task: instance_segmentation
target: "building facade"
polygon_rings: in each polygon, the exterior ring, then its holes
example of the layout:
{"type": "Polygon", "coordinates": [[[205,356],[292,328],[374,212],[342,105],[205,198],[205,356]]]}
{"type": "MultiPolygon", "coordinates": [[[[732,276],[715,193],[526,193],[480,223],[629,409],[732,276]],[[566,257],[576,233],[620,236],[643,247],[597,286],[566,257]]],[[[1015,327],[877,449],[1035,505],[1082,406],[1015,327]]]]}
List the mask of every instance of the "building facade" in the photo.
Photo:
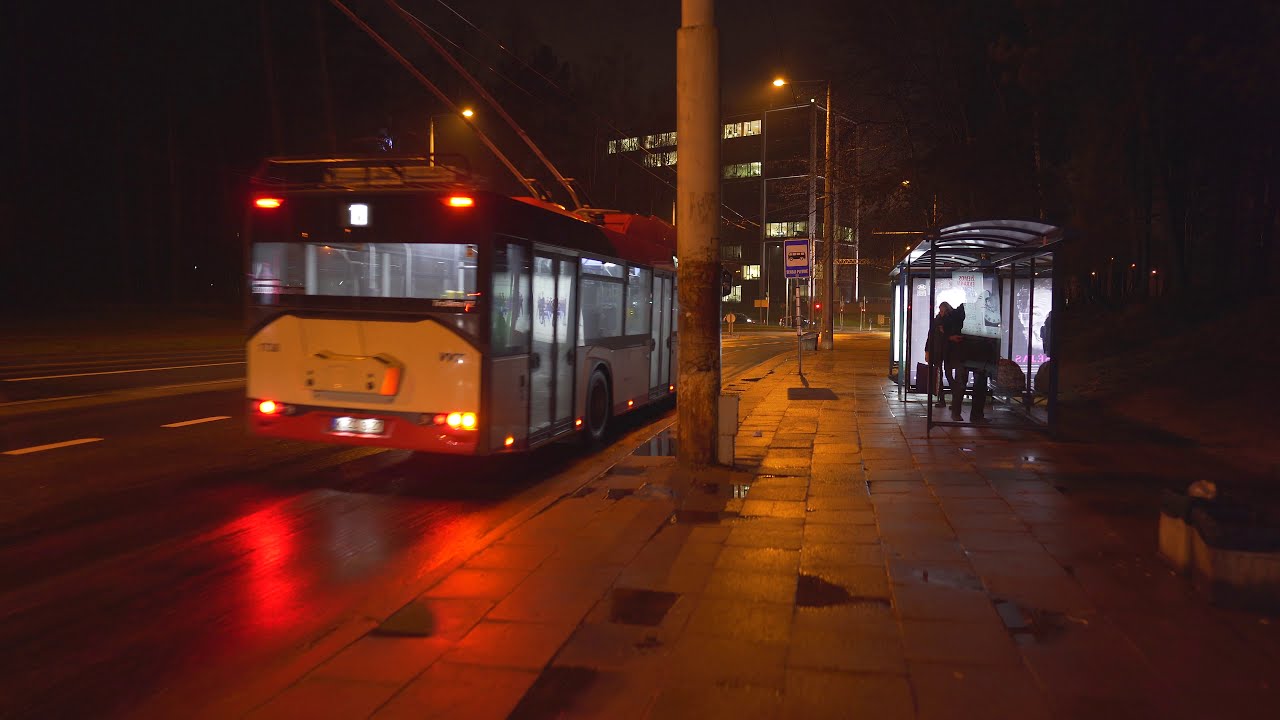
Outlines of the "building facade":
{"type": "MultiPolygon", "coordinates": [[[[722,213],[720,248],[722,262],[731,279],[723,302],[727,312],[742,312],[769,323],[794,314],[794,286],[800,284],[805,317],[813,316],[811,291],[822,278],[824,185],[825,109],[820,103],[812,102],[725,117],[721,141],[722,177],[721,191],[722,213]],[[792,238],[810,238],[812,281],[787,281],[784,270],[783,243],[792,238]]],[[[678,139],[674,131],[609,140],[602,149],[604,158],[598,193],[610,206],[629,211],[663,215],[674,222],[675,180],[678,163],[678,139]]],[[[832,196],[837,258],[852,261],[858,252],[852,198],[841,199],[837,190],[832,196]]],[[[845,302],[853,307],[855,265],[837,265],[837,313],[845,302]]]]}

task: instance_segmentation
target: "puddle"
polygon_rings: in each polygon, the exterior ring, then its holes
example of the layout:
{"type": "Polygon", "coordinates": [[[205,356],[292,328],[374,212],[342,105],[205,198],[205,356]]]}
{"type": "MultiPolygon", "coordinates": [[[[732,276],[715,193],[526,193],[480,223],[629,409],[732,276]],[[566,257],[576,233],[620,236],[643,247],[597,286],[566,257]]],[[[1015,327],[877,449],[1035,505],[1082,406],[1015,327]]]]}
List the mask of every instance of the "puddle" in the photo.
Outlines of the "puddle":
{"type": "Polygon", "coordinates": [[[1016,644],[1026,646],[1050,641],[1062,634],[1065,630],[1069,620],[1087,624],[1086,620],[1070,618],[1061,612],[1022,607],[1011,601],[996,599],[993,603],[997,612],[1016,644]]]}
{"type": "Polygon", "coordinates": [[[678,510],[671,515],[670,524],[718,524],[721,520],[730,518],[737,517],[737,513],[706,510],[678,510]]]}
{"type": "Polygon", "coordinates": [[[909,570],[910,577],[914,580],[919,582],[959,589],[981,591],[985,589],[979,577],[966,572],[937,567],[933,568],[923,567],[904,568],[909,570]]]}
{"type": "Polygon", "coordinates": [[[635,493],[635,489],[631,488],[610,488],[606,493],[605,497],[609,500],[616,500],[633,495],[635,493]]]}
{"type": "Polygon", "coordinates": [[[639,456],[663,457],[676,456],[677,440],[672,431],[668,429],[661,432],[634,450],[632,454],[639,456]]]}
{"type": "Polygon", "coordinates": [[[620,465],[612,468],[607,474],[611,475],[630,476],[636,476],[645,474],[647,469],[641,466],[630,466],[620,465]]]}
{"type": "Polygon", "coordinates": [[[610,623],[655,627],[660,624],[679,597],[677,593],[642,589],[614,588],[611,596],[610,623]]]}
{"type": "Polygon", "coordinates": [[[855,596],[842,586],[831,583],[817,576],[802,573],[798,579],[795,597],[795,603],[797,607],[825,607],[854,604],[872,604],[887,607],[891,604],[887,599],[877,597],[855,596]]]}
{"type": "Polygon", "coordinates": [[[839,400],[838,396],[829,388],[787,388],[788,400],[839,400]]]}
{"type": "Polygon", "coordinates": [[[537,720],[562,717],[573,705],[576,697],[592,686],[598,675],[598,671],[592,668],[569,666],[551,666],[544,669],[508,717],[511,720],[537,720]]]}

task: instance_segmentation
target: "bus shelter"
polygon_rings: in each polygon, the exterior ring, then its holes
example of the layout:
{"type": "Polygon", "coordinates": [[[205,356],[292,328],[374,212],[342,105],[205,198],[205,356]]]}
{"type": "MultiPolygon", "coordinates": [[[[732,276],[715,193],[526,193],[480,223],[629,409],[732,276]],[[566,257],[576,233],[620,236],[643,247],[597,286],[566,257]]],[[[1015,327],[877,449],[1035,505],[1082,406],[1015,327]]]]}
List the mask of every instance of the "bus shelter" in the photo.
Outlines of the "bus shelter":
{"type": "MultiPolygon", "coordinates": [[[[1054,256],[1062,247],[1063,229],[1048,224],[1017,220],[991,220],[960,223],[931,232],[890,271],[893,302],[890,375],[896,382],[901,402],[924,400],[928,430],[936,426],[963,426],[971,423],[952,420],[948,409],[933,407],[929,367],[925,362],[925,350],[931,321],[943,301],[955,308],[965,304],[964,334],[998,342],[998,360],[986,377],[988,392],[985,428],[1051,430],[1056,422],[1060,341],[1054,331],[1053,317],[1061,315],[1062,291],[1054,256]]],[[[948,378],[943,380],[948,406],[953,402],[948,378]]],[[[975,379],[970,373],[971,386],[966,396],[971,404],[975,379]]]]}

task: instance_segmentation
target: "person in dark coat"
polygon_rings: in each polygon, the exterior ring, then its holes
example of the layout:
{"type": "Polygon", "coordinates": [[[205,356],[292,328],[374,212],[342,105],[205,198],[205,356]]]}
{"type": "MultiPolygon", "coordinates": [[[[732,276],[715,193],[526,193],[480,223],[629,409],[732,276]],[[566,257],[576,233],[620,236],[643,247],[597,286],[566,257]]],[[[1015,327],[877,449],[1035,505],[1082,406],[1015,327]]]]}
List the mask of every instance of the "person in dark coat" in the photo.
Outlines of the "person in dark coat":
{"type": "Polygon", "coordinates": [[[998,341],[993,338],[963,335],[961,331],[965,315],[965,305],[961,304],[944,319],[944,330],[947,334],[948,352],[946,361],[953,398],[951,416],[953,421],[962,421],[961,407],[970,372],[974,374],[973,400],[970,419],[970,423],[984,423],[989,374],[994,374],[999,355],[998,341]]]}
{"type": "Polygon", "coordinates": [[[930,367],[930,375],[932,386],[936,390],[937,398],[936,407],[942,408],[947,407],[944,400],[943,375],[943,366],[948,344],[943,330],[943,318],[950,313],[952,309],[949,303],[943,302],[939,305],[938,312],[932,320],[925,347],[925,359],[930,367]]]}

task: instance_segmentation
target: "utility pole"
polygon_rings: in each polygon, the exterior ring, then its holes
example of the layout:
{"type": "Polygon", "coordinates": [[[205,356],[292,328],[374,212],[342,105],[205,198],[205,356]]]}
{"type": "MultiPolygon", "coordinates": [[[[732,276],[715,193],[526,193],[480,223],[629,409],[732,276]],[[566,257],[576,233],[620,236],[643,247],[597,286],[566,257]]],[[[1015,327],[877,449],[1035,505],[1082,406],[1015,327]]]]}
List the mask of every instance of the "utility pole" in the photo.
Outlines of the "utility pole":
{"type": "Polygon", "coordinates": [[[836,280],[835,275],[835,255],[834,202],[832,194],[834,166],[832,159],[832,128],[831,81],[827,80],[825,119],[825,137],[823,187],[823,208],[824,268],[824,300],[825,306],[824,321],[821,330],[821,349],[834,350],[834,309],[836,280]]]}
{"type": "Polygon", "coordinates": [[[680,314],[678,320],[679,353],[678,398],[678,462],[685,467],[711,466],[716,460],[718,429],[718,405],[720,390],[719,264],[720,194],[720,89],[718,69],[718,32],[715,26],[714,0],[682,0],[682,25],[677,33],[677,131],[681,146],[677,177],[678,294],[680,314]]]}

